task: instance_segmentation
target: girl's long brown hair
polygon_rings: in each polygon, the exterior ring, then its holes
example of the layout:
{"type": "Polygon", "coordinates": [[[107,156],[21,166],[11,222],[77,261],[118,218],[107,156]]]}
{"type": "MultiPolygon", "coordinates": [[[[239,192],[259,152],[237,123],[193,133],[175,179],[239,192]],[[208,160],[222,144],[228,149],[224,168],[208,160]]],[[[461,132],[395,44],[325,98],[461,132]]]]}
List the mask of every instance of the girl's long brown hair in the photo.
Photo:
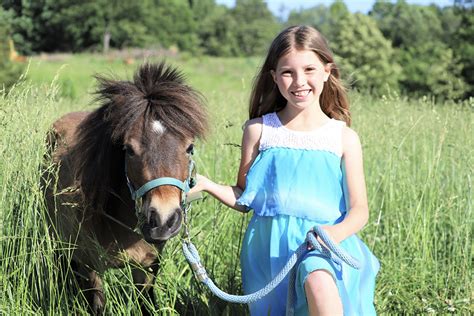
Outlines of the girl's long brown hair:
{"type": "Polygon", "coordinates": [[[349,108],[349,104],[346,89],[340,79],[340,74],[337,66],[334,61],[333,55],[323,35],[313,28],[309,26],[291,26],[282,31],[273,41],[270,47],[266,58],[260,71],[255,79],[250,99],[249,114],[250,119],[258,117],[271,112],[275,112],[279,111],[285,107],[287,101],[280,93],[272,78],[271,71],[275,70],[279,59],[288,53],[293,49],[300,50],[310,50],[317,54],[320,60],[325,64],[331,64],[331,72],[329,78],[324,84],[323,90],[320,97],[320,105],[323,112],[331,118],[345,121],[349,126],[351,122],[349,108]]]}

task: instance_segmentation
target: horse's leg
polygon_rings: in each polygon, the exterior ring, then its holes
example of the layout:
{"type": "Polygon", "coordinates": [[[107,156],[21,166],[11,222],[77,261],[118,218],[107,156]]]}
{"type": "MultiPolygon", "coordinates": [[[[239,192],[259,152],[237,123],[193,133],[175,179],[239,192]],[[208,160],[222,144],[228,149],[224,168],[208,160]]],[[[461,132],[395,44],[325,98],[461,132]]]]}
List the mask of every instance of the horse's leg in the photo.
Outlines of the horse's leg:
{"type": "Polygon", "coordinates": [[[103,292],[102,281],[100,276],[95,271],[91,270],[89,273],[89,282],[92,299],[91,301],[92,303],[92,307],[93,313],[97,315],[101,315],[103,313],[105,305],[105,297],[103,292]]]}
{"type": "Polygon", "coordinates": [[[77,264],[75,269],[76,279],[77,279],[83,294],[87,301],[90,309],[93,315],[102,315],[104,311],[105,305],[105,297],[103,291],[102,282],[101,278],[97,272],[93,270],[88,268],[81,264],[77,264]]]}
{"type": "MultiPolygon", "coordinates": [[[[132,272],[134,283],[137,288],[145,298],[150,298],[151,303],[156,307],[156,301],[153,288],[157,272],[159,268],[159,264],[158,259],[149,266],[150,267],[133,269],[132,272]]],[[[153,315],[152,311],[145,305],[147,304],[143,302],[141,305],[141,311],[143,315],[153,315]]]]}

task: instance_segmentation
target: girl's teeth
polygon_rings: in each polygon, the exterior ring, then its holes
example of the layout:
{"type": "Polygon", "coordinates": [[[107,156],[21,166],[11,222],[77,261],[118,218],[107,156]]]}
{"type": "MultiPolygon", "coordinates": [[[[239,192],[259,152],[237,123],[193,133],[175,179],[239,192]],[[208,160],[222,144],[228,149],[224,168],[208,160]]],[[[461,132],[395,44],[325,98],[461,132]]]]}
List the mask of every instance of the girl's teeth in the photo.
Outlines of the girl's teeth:
{"type": "Polygon", "coordinates": [[[310,92],[308,91],[302,91],[300,92],[294,92],[294,95],[300,97],[305,96],[310,92]]]}

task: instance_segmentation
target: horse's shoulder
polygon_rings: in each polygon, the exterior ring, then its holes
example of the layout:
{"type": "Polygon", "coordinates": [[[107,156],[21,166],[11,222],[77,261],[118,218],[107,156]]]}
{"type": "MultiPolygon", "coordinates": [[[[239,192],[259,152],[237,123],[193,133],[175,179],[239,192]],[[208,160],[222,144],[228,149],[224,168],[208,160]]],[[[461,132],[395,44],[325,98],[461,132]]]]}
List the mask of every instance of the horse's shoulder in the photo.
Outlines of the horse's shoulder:
{"type": "Polygon", "coordinates": [[[75,129],[87,116],[90,112],[86,112],[84,111],[82,112],[71,112],[64,115],[57,120],[53,123],[53,127],[56,132],[61,133],[62,131],[66,131],[71,129],[75,129]]]}
{"type": "Polygon", "coordinates": [[[91,112],[87,112],[83,111],[84,112],[73,112],[65,114],[53,123],[53,129],[58,133],[62,134],[63,131],[67,131],[71,129],[75,129],[84,119],[91,112]]]}
{"type": "Polygon", "coordinates": [[[65,114],[53,123],[52,129],[57,138],[62,138],[68,143],[69,143],[75,132],[78,126],[87,116],[91,112],[87,112],[73,112],[65,114]]]}

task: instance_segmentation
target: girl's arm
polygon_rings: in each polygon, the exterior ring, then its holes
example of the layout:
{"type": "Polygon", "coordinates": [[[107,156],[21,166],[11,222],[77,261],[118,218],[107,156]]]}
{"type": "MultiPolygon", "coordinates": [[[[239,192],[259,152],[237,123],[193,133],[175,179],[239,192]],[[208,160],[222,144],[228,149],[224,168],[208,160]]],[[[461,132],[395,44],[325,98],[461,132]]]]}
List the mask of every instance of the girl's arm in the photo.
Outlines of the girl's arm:
{"type": "Polygon", "coordinates": [[[343,162],[345,163],[347,184],[349,196],[349,209],[345,219],[341,222],[332,226],[325,226],[324,229],[328,232],[335,242],[339,243],[348,237],[356,233],[364,227],[367,223],[369,214],[365,180],[363,166],[362,150],[360,141],[356,132],[347,127],[343,131],[342,139],[343,147],[343,162]]]}
{"type": "Polygon", "coordinates": [[[258,118],[247,121],[243,134],[241,152],[241,160],[237,178],[237,184],[233,186],[218,184],[207,178],[198,174],[196,186],[190,190],[189,194],[202,191],[207,192],[224,204],[239,211],[246,212],[247,210],[246,206],[236,204],[237,199],[240,197],[245,188],[246,176],[249,169],[259,152],[258,147],[262,129],[262,118],[258,118]]]}

